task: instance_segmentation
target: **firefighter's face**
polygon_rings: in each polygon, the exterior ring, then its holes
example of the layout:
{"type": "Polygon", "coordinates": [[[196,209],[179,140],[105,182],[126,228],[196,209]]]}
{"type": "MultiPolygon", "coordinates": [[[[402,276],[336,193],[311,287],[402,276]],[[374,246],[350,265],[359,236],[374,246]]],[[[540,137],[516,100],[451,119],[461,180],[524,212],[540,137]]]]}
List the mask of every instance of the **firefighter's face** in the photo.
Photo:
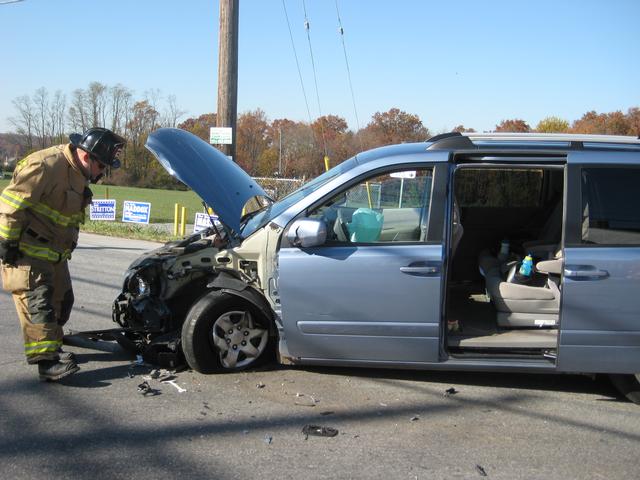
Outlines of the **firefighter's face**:
{"type": "Polygon", "coordinates": [[[86,152],[78,148],[77,152],[80,162],[85,170],[88,174],[91,181],[95,183],[96,181],[104,175],[104,171],[106,166],[93,157],[87,152],[86,152]]]}

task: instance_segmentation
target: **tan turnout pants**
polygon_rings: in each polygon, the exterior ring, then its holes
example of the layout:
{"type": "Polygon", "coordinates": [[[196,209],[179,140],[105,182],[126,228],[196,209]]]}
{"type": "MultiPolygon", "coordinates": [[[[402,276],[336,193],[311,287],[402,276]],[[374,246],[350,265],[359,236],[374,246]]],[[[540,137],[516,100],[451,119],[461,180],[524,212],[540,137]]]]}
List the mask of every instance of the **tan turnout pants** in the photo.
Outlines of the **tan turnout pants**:
{"type": "Polygon", "coordinates": [[[24,341],[25,353],[28,363],[36,363],[42,360],[54,360],[58,358],[58,352],[62,345],[63,333],[62,327],[69,319],[74,300],[67,260],[55,264],[42,260],[27,257],[23,257],[15,266],[2,265],[2,277],[4,289],[12,293],[18,316],[20,320],[24,341]]]}

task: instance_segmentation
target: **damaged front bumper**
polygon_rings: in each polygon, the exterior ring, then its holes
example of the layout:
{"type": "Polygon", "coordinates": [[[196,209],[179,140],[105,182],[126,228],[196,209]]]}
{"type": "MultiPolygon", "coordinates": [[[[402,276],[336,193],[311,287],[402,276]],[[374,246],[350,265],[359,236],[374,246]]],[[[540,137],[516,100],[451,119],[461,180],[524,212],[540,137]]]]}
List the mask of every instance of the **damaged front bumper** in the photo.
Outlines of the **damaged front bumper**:
{"type": "MultiPolygon", "coordinates": [[[[120,327],[121,336],[132,346],[136,353],[142,355],[145,362],[159,365],[164,368],[175,368],[185,363],[180,343],[180,330],[173,326],[171,311],[164,301],[156,297],[148,296],[134,299],[130,293],[121,293],[113,303],[112,318],[120,327]]],[[[113,340],[121,344],[121,337],[116,336],[113,340]]],[[[131,352],[132,348],[125,348],[131,352]]]]}

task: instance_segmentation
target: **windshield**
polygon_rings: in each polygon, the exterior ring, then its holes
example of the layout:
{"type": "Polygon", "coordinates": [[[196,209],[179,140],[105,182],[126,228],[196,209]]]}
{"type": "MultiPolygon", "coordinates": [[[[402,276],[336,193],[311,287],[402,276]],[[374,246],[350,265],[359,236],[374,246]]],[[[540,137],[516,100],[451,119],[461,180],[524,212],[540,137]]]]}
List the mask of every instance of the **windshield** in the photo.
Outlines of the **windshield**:
{"type": "Polygon", "coordinates": [[[357,163],[356,157],[352,157],[351,159],[347,160],[327,171],[275,203],[255,215],[248,218],[241,225],[241,234],[245,238],[285,211],[300,200],[311,194],[332,179],[353,168],[357,163]]]}

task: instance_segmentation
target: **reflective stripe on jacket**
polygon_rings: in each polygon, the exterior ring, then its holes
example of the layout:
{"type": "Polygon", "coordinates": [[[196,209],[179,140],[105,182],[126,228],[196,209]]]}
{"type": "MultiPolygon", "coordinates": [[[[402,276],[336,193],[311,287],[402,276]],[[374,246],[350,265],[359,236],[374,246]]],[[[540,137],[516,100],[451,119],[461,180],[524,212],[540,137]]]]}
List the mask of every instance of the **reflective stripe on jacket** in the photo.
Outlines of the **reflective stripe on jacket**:
{"type": "Polygon", "coordinates": [[[87,186],[88,181],[75,162],[71,146],[67,144],[53,147],[31,154],[18,163],[11,182],[0,195],[0,238],[8,240],[19,240],[19,250],[28,256],[49,261],[54,263],[69,258],[78,238],[79,225],[84,223],[85,215],[84,211],[91,198],[91,193],[87,186]]]}

